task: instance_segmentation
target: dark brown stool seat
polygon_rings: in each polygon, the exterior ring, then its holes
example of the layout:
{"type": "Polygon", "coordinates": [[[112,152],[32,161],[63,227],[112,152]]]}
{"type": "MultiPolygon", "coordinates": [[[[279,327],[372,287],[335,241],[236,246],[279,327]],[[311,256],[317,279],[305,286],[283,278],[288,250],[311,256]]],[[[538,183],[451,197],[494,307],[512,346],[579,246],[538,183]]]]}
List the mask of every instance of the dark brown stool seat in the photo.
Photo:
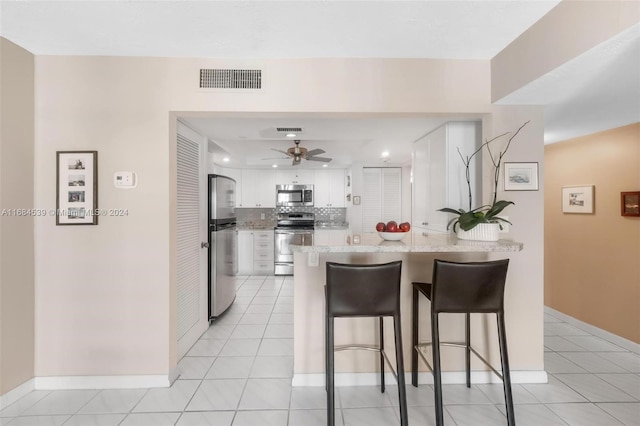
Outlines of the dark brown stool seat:
{"type": "Polygon", "coordinates": [[[444,425],[443,412],[440,354],[440,345],[456,346],[466,348],[466,385],[470,388],[470,354],[473,353],[482,361],[502,380],[504,389],[508,426],[515,426],[515,422],[507,348],[504,314],[504,292],[509,259],[487,262],[478,262],[460,263],[444,261],[435,259],[434,263],[432,283],[413,282],[412,343],[412,384],[418,387],[418,355],[425,362],[434,375],[434,387],[436,424],[440,426],[444,425]],[[470,313],[496,313],[502,374],[496,370],[471,346],[470,337],[470,313]],[[465,313],[465,342],[441,342],[439,338],[438,313],[465,313]],[[419,332],[418,328],[419,322],[418,302],[419,294],[424,295],[431,303],[431,326],[432,342],[418,343],[419,332]],[[430,364],[420,349],[426,346],[432,346],[433,365],[430,364]]]}
{"type": "Polygon", "coordinates": [[[402,343],[400,312],[400,294],[401,260],[384,264],[362,265],[326,262],[326,285],[325,290],[326,308],[326,371],[327,409],[327,426],[335,425],[334,376],[334,351],[349,349],[360,349],[373,350],[380,353],[381,375],[381,392],[385,392],[384,363],[387,362],[397,381],[399,397],[401,425],[408,426],[402,343]],[[334,345],[334,319],[343,317],[379,317],[379,329],[380,341],[379,345],[334,345]],[[384,339],[383,320],[385,316],[393,317],[395,341],[396,371],[395,372],[384,350],[384,339]]]}

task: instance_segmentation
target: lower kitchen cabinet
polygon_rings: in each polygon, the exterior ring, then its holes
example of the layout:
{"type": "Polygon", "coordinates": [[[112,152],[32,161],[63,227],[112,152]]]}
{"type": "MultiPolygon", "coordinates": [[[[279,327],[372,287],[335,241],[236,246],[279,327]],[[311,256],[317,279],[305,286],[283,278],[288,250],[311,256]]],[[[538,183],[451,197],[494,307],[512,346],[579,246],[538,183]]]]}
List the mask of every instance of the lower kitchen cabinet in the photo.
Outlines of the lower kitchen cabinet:
{"type": "Polygon", "coordinates": [[[262,230],[260,231],[254,231],[253,260],[254,259],[253,273],[262,275],[274,273],[274,231],[270,230],[262,230]]]}
{"type": "Polygon", "coordinates": [[[253,272],[254,256],[254,231],[250,230],[238,230],[238,275],[251,275],[253,272]]]}
{"type": "Polygon", "coordinates": [[[240,230],[238,233],[238,271],[239,275],[260,275],[273,274],[274,270],[274,232],[271,230],[240,230]]]}

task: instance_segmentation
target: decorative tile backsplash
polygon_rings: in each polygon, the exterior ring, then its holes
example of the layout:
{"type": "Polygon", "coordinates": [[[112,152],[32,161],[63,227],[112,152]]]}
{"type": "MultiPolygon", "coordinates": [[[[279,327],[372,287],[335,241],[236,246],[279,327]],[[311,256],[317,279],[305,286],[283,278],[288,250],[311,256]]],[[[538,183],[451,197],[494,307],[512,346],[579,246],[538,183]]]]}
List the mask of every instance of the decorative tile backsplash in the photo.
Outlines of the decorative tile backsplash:
{"type": "Polygon", "coordinates": [[[316,222],[326,222],[339,223],[341,224],[346,222],[346,208],[339,208],[324,207],[320,208],[314,208],[315,218],[316,222]]]}
{"type": "Polygon", "coordinates": [[[282,207],[280,208],[236,208],[237,223],[239,227],[275,227],[277,218],[277,214],[282,212],[286,213],[293,212],[314,213],[317,222],[346,223],[346,208],[333,208],[325,207],[321,208],[309,207],[282,207]]]}

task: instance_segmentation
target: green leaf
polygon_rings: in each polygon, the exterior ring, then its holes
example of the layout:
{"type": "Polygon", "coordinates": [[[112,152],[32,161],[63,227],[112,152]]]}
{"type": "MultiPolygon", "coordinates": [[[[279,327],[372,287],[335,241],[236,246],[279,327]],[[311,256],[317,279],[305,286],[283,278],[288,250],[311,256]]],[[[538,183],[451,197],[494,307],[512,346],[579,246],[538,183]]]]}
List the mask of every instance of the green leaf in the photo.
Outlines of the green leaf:
{"type": "Polygon", "coordinates": [[[453,229],[455,233],[456,230],[456,225],[458,224],[459,218],[457,217],[453,217],[448,223],[446,229],[449,230],[449,229],[453,224],[453,229]]]}
{"type": "Polygon", "coordinates": [[[460,216],[459,221],[460,226],[463,230],[467,231],[473,228],[480,223],[487,223],[488,221],[484,215],[480,216],[476,216],[475,213],[468,213],[460,216]]]}
{"type": "Polygon", "coordinates": [[[492,220],[494,222],[502,222],[512,224],[510,221],[500,217],[493,217],[492,220]]]}
{"type": "Polygon", "coordinates": [[[497,215],[505,209],[503,208],[505,208],[510,205],[514,205],[515,203],[510,201],[500,200],[493,204],[489,210],[487,211],[486,215],[488,218],[492,218],[497,215]]]}
{"type": "Polygon", "coordinates": [[[442,209],[438,209],[438,211],[460,215],[465,213],[466,212],[462,209],[457,210],[449,208],[440,208],[442,209]]]}

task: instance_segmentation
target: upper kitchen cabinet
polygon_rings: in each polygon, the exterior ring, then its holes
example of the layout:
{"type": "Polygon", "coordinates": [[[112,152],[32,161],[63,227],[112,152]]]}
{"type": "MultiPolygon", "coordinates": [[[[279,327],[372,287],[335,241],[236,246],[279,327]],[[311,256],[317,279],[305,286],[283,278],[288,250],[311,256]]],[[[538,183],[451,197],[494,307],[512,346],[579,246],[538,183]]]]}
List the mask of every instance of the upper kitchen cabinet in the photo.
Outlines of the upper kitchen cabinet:
{"type": "Polygon", "coordinates": [[[275,189],[276,185],[276,175],[274,169],[242,169],[242,179],[243,185],[241,197],[242,202],[240,207],[245,207],[274,208],[276,199],[275,189]]]}
{"type": "Polygon", "coordinates": [[[346,207],[345,192],[345,169],[319,169],[315,170],[314,183],[314,203],[315,207],[346,207]]]}
{"type": "Polygon", "coordinates": [[[310,169],[290,169],[286,170],[276,170],[276,184],[301,184],[305,185],[314,184],[314,171],[310,169]]]}
{"type": "Polygon", "coordinates": [[[231,178],[235,180],[236,182],[235,207],[242,207],[242,169],[226,168],[222,167],[220,174],[231,178]]]}
{"type": "MultiPolygon", "coordinates": [[[[460,156],[466,157],[471,155],[481,144],[481,125],[477,122],[450,122],[439,127],[415,142],[413,149],[412,226],[415,233],[433,232],[447,232],[447,225],[450,215],[437,210],[446,207],[469,210],[468,191],[465,166],[460,156]]],[[[478,188],[481,181],[479,160],[480,156],[475,156],[470,166],[471,180],[471,193],[475,201],[480,192],[478,188]]]]}

